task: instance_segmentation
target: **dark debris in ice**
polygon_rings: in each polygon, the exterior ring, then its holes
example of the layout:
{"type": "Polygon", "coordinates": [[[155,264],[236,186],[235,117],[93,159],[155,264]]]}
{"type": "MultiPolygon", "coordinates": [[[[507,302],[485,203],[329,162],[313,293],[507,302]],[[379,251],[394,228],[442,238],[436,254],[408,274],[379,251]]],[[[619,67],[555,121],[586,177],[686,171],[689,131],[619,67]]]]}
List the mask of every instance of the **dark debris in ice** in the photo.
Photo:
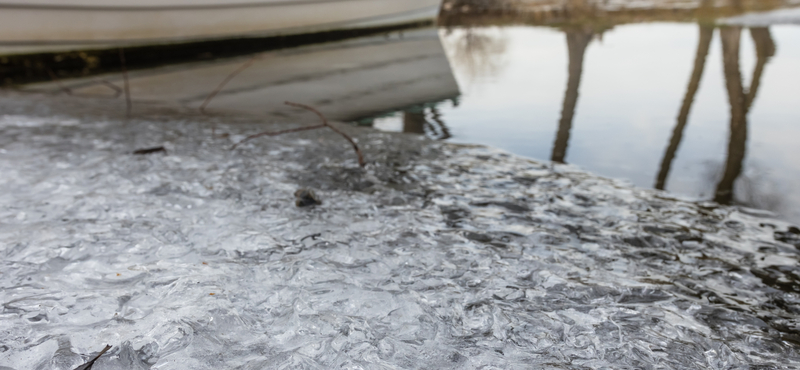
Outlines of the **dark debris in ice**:
{"type": "Polygon", "coordinates": [[[294,192],[295,202],[296,207],[306,207],[318,205],[322,205],[322,202],[313,190],[304,188],[298,190],[294,192]]]}
{"type": "Polygon", "coordinates": [[[162,153],[167,154],[167,150],[162,146],[158,146],[160,147],[154,147],[142,149],[135,150],[133,153],[135,155],[145,155],[157,153],[162,153]]]}

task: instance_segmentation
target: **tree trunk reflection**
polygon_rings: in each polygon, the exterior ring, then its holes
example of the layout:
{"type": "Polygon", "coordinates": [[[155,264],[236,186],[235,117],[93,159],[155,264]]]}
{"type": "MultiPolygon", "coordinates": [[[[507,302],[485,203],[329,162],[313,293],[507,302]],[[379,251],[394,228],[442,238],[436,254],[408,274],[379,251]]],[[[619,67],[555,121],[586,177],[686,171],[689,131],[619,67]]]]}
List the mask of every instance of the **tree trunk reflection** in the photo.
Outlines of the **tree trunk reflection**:
{"type": "Polygon", "coordinates": [[[564,163],[565,158],[569,141],[571,128],[578,99],[580,83],[582,75],[585,52],[594,34],[591,29],[583,28],[574,28],[566,30],[569,58],[568,81],[558,130],[551,157],[551,161],[559,163],[564,163]]]}
{"type": "Polygon", "coordinates": [[[406,133],[425,134],[424,127],[426,123],[425,115],[424,111],[420,110],[410,110],[403,112],[403,132],[406,133]]]}
{"type": "Polygon", "coordinates": [[[741,173],[745,156],[747,133],[746,110],[746,99],[742,82],[739,59],[741,27],[725,27],[720,30],[723,52],[724,73],[730,109],[730,137],[725,170],[716,190],[714,200],[722,204],[730,204],[733,200],[733,185],[741,173]]]}
{"type": "Polygon", "coordinates": [[[774,56],[776,51],[776,47],[771,35],[769,28],[766,27],[750,28],[751,37],[754,41],[757,55],[757,62],[753,74],[751,85],[747,97],[747,102],[746,109],[748,112],[752,104],[756,97],[760,85],[760,81],[765,67],[770,58],[774,56]]]}
{"type": "Polygon", "coordinates": [[[403,132],[407,133],[422,134],[428,134],[432,139],[439,140],[445,140],[451,138],[451,134],[449,129],[443,120],[440,111],[435,107],[430,107],[431,121],[428,120],[426,113],[425,108],[407,110],[403,112],[403,132]]]}
{"type": "Polygon", "coordinates": [[[676,153],[682,139],[684,130],[697,92],[702,78],[713,35],[714,28],[709,26],[704,26],[700,25],[700,36],[694,65],[694,69],[683,102],[669,145],[663,158],[658,176],[656,181],[655,188],[661,190],[665,188],[666,182],[676,153]]]}
{"type": "Polygon", "coordinates": [[[757,95],[764,69],[769,60],[775,53],[775,45],[768,28],[751,28],[751,36],[755,43],[757,55],[757,61],[749,91],[745,92],[742,82],[739,61],[739,49],[741,33],[741,27],[727,27],[720,30],[723,47],[723,56],[726,84],[729,100],[731,106],[730,137],[727,160],[722,178],[717,186],[714,200],[722,204],[730,204],[735,200],[734,187],[736,180],[741,174],[745,157],[747,136],[748,135],[747,116],[757,95]]]}

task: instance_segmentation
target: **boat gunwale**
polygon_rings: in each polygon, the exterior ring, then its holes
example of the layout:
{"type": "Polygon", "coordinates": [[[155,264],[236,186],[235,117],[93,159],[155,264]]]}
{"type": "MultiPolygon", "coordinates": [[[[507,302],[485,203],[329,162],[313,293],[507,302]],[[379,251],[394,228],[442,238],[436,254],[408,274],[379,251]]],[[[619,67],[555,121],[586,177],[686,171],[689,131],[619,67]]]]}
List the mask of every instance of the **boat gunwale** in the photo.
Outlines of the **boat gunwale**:
{"type": "Polygon", "coordinates": [[[0,9],[42,10],[43,11],[55,10],[64,11],[99,11],[103,12],[112,11],[137,12],[166,11],[203,10],[230,9],[267,7],[293,6],[312,5],[316,4],[373,1],[371,0],[279,0],[277,1],[242,2],[227,4],[207,4],[185,5],[148,5],[140,6],[78,5],[50,4],[12,4],[0,2],[0,9]]]}
{"type": "MultiPolygon", "coordinates": [[[[93,48],[97,46],[122,47],[131,47],[166,44],[185,44],[232,39],[253,39],[294,36],[304,34],[314,34],[335,31],[340,28],[344,30],[355,30],[387,27],[391,28],[411,24],[432,22],[436,24],[435,17],[425,17],[406,21],[390,22],[381,26],[357,25],[350,27],[341,27],[350,24],[371,23],[400,16],[412,15],[418,13],[425,12],[432,9],[431,7],[424,7],[401,12],[328,23],[317,24],[310,28],[308,27],[287,28],[273,31],[257,31],[242,33],[223,34],[212,36],[194,36],[178,38],[165,37],[161,38],[127,39],[93,40],[24,40],[6,41],[0,40],[0,46],[12,47],[17,46],[29,46],[33,45],[44,46],[54,46],[63,45],[76,46],[78,51],[81,48],[93,48]]],[[[362,0],[333,0],[337,1],[364,1],[362,0]]]]}

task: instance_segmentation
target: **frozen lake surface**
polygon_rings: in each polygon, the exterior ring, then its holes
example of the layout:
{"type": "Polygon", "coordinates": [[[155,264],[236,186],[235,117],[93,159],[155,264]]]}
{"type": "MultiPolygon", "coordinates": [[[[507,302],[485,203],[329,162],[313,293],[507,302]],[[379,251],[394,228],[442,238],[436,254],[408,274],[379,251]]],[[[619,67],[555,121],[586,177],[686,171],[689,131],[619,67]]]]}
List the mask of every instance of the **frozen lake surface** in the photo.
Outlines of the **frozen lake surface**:
{"type": "MultiPolygon", "coordinates": [[[[231,143],[266,126],[243,122],[218,122],[217,131],[231,136],[211,140],[209,118],[148,114],[128,121],[89,101],[6,95],[0,105],[0,221],[0,369],[75,369],[108,344],[115,346],[92,369],[516,369],[520,368],[565,369],[639,368],[759,369],[800,367],[798,229],[758,211],[693,202],[586,173],[569,166],[552,166],[491,149],[430,142],[413,136],[349,128],[365,151],[368,167],[360,169],[348,144],[338,136],[316,131],[252,141],[232,152],[231,143]],[[292,194],[301,187],[313,187],[324,203],[314,208],[296,208],[292,194]],[[133,156],[133,150],[164,145],[167,152],[133,156]]],[[[297,127],[278,123],[270,128],[297,127]]]]}

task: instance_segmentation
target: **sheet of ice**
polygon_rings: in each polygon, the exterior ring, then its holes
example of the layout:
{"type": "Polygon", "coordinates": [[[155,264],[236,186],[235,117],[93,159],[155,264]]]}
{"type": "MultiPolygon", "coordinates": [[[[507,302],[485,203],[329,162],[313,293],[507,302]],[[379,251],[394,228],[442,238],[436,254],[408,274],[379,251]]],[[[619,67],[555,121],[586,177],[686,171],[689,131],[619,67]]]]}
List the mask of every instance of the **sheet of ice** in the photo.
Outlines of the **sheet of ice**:
{"type": "MultiPolygon", "coordinates": [[[[800,366],[798,230],[749,210],[694,203],[588,174],[568,166],[552,167],[491,149],[431,143],[409,136],[352,129],[371,164],[360,170],[348,145],[337,136],[317,131],[256,141],[230,152],[231,138],[210,140],[210,126],[182,119],[113,119],[19,114],[0,118],[0,369],[74,369],[107,344],[115,346],[95,364],[94,369],[498,369],[502,368],[579,369],[625,368],[662,369],[796,368],[800,366]],[[295,208],[292,193],[303,185],[315,188],[324,205],[307,209],[295,208]],[[134,149],[163,145],[168,152],[143,156],[131,154],[134,149]]],[[[237,138],[260,129],[255,125],[222,124],[216,129],[237,138]]]]}

